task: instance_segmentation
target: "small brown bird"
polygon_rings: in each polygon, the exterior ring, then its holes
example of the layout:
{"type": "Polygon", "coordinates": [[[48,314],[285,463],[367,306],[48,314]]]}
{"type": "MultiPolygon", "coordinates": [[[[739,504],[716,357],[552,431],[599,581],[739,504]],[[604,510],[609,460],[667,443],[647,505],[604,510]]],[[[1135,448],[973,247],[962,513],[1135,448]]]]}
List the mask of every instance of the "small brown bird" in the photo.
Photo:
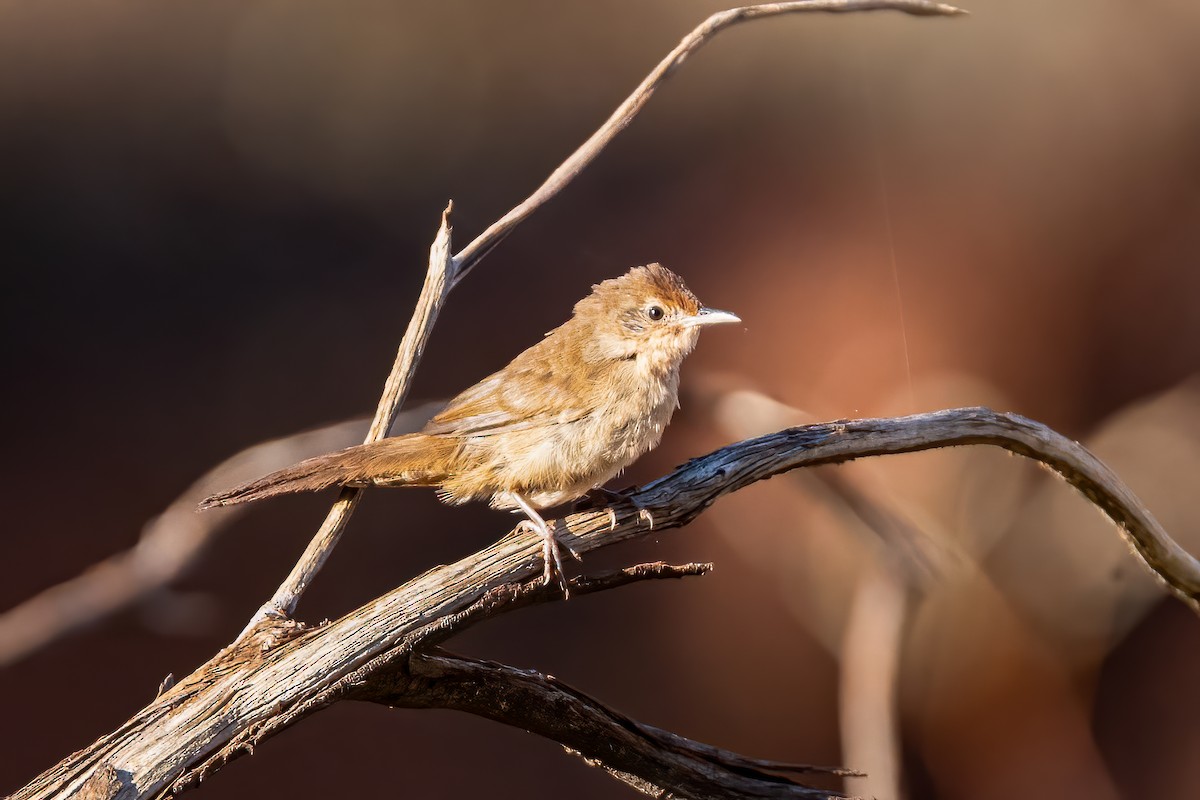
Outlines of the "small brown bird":
{"type": "Polygon", "coordinates": [[[286,493],[318,490],[334,486],[436,486],[441,500],[454,504],[487,499],[492,507],[525,512],[529,527],[543,537],[546,581],[556,576],[565,589],[559,544],[538,510],[563,504],[598,488],[658,443],[677,405],[680,364],[696,345],[701,326],[741,321],[732,313],[704,308],[676,274],[658,264],[651,264],[593,286],[593,292],[575,305],[573,316],[503,368],[458,395],[418,433],[389,438],[310,459],[203,500],[201,508],[235,504],[286,493]]]}

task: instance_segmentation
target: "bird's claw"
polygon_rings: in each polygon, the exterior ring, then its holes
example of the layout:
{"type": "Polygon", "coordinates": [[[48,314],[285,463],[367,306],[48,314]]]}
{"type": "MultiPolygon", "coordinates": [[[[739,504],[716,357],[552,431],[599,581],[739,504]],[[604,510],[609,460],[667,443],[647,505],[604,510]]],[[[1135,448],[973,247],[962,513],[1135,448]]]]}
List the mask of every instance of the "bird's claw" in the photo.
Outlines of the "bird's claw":
{"type": "Polygon", "coordinates": [[[517,530],[534,533],[542,537],[543,577],[544,586],[551,586],[556,583],[561,588],[564,599],[569,599],[569,590],[562,557],[562,550],[565,549],[575,560],[580,560],[579,556],[570,546],[558,541],[552,530],[544,529],[530,520],[523,520],[517,525],[517,530]]]}
{"type": "Polygon", "coordinates": [[[543,559],[544,563],[543,578],[544,585],[550,586],[557,582],[562,591],[564,600],[569,598],[569,590],[561,555],[560,545],[554,537],[550,536],[543,539],[543,559]]]}

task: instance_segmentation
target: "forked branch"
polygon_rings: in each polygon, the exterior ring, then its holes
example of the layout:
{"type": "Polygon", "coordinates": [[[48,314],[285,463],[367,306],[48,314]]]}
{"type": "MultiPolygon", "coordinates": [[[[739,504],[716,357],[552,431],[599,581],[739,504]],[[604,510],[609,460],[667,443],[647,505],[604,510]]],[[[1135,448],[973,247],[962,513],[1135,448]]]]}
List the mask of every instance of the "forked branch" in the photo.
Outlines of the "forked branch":
{"type": "MultiPolygon", "coordinates": [[[[802,0],[791,2],[753,5],[715,13],[695,28],[665,57],[596,132],[574,151],[535,191],[479,235],[457,255],[450,257],[449,205],[443,214],[440,228],[431,250],[426,282],[390,372],[366,443],[382,439],[407,393],[421,355],[447,295],[472,269],[522,222],[577,177],[639,113],[657,89],[685,59],[726,28],[748,20],[801,12],[843,13],[884,10],[894,10],[918,16],[953,16],[967,13],[960,8],[927,0],[802,0]]],[[[328,558],[361,497],[362,489],[347,487],[341,494],[295,567],[267,604],[253,617],[241,636],[246,637],[258,624],[272,617],[291,617],[304,591],[328,558]]]]}
{"type": "MultiPolygon", "coordinates": [[[[226,651],[161,696],[117,731],[68,758],[15,795],[16,799],[70,796],[84,781],[111,775],[108,766],[119,765],[121,782],[107,797],[150,797],[188,784],[175,782],[210,763],[217,765],[302,718],[343,698],[395,688],[385,677],[419,651],[470,625],[531,603],[552,600],[555,595],[540,585],[540,541],[535,534],[512,534],[456,564],[437,567],[334,622],[306,631],[265,651],[255,636],[226,651]]],[[[630,503],[614,506],[615,526],[607,510],[582,511],[557,522],[561,537],[580,553],[687,524],[720,497],[788,470],[861,458],[971,444],[995,445],[1034,459],[1052,468],[1115,521],[1141,558],[1179,598],[1200,614],[1200,564],[1169,537],[1135,495],[1104,465],[1081,446],[1029,419],[972,407],[899,418],[846,421],[797,427],[733,444],[685,464],[672,473],[628,495],[630,503]]],[[[406,704],[422,705],[422,698],[413,694],[406,704]]],[[[633,772],[652,785],[655,776],[633,772]]]]}

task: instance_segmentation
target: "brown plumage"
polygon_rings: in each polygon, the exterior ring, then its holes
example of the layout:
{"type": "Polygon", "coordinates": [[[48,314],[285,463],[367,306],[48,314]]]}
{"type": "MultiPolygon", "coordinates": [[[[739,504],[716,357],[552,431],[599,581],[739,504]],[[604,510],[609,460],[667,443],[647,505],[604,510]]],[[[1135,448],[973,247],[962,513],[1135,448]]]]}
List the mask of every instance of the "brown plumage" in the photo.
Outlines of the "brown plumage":
{"type": "Polygon", "coordinates": [[[659,264],[650,264],[594,286],[592,293],[576,304],[573,316],[503,368],[458,395],[418,433],[386,439],[313,458],[203,500],[202,508],[245,502],[284,493],[318,490],[334,486],[437,486],[441,498],[453,504],[486,499],[493,507],[522,510],[545,541],[546,576],[562,578],[560,555],[551,530],[536,510],[572,501],[604,483],[657,444],[677,405],[680,363],[695,346],[702,325],[740,321],[733,314],[704,308],[677,275],[659,264]]]}

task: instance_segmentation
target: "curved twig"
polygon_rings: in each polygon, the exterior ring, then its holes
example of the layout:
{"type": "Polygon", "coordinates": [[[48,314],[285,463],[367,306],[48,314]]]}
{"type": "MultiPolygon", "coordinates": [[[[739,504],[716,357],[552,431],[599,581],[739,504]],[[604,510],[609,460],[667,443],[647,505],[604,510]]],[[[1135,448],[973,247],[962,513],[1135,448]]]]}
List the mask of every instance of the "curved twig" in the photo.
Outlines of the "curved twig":
{"type": "Polygon", "coordinates": [[[883,10],[894,10],[914,15],[933,16],[950,16],[966,14],[964,10],[950,5],[922,0],[801,0],[797,2],[758,4],[714,13],[686,35],[592,135],[563,162],[532,194],[490,226],[455,256],[456,272],[451,287],[457,285],[477,263],[538,208],[551,199],[584,170],[615,137],[629,125],[661,84],[691,55],[723,30],[749,20],[800,12],[843,13],[883,10]]]}
{"type": "Polygon", "coordinates": [[[894,418],[850,420],[797,427],[729,446],[681,467],[678,471],[645,487],[632,498],[649,509],[671,509],[669,499],[674,492],[699,493],[706,499],[687,516],[669,511],[658,527],[685,524],[716,498],[754,482],[797,467],[839,463],[862,457],[903,453],[970,444],[994,445],[1038,461],[1056,472],[1111,518],[1145,565],[1183,602],[1200,614],[1200,562],[1177,544],[1121,479],[1084,447],[1042,424],[1016,414],[996,412],[985,408],[961,408],[894,418]]]}

